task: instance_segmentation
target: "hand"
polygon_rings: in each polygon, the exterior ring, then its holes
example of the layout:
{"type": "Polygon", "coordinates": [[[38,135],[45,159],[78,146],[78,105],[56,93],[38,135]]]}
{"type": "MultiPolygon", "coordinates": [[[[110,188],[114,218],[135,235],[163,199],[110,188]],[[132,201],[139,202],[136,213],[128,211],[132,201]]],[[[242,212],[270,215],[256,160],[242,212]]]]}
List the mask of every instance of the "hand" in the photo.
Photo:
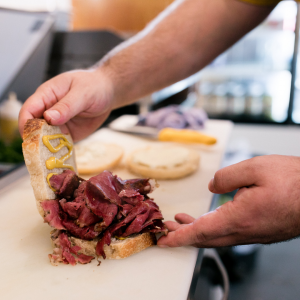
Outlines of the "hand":
{"type": "Polygon", "coordinates": [[[112,84],[108,76],[99,70],[81,70],[64,73],[55,77],[41,85],[31,97],[27,99],[20,112],[19,117],[19,129],[22,136],[25,123],[28,119],[44,117],[47,122],[52,125],[59,125],[64,133],[68,132],[71,133],[73,140],[76,141],[81,140],[96,130],[104,121],[108,116],[113,106],[112,100],[113,96],[113,91],[112,84]]]}
{"type": "Polygon", "coordinates": [[[209,184],[210,192],[221,194],[239,189],[232,201],[226,203],[215,210],[206,214],[195,220],[186,214],[179,214],[175,216],[176,222],[165,222],[171,233],[160,239],[157,244],[162,247],[175,247],[189,245],[204,248],[257,243],[267,244],[287,240],[299,236],[300,232],[300,157],[270,155],[253,158],[219,170],[209,184]]]}

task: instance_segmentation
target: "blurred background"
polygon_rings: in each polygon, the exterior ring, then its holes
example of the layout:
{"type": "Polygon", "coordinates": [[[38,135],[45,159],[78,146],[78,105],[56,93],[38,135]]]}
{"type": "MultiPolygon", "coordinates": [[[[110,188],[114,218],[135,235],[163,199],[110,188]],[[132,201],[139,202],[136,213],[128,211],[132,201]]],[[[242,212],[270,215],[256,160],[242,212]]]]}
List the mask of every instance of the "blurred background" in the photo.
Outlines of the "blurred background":
{"type": "MultiPolygon", "coordinates": [[[[282,1],[265,21],[215,60],[204,69],[190,77],[140,100],[138,103],[113,111],[105,125],[123,114],[137,114],[144,113],[175,104],[187,108],[197,108],[204,109],[210,118],[232,120],[235,125],[223,166],[259,155],[270,154],[299,155],[300,93],[300,62],[298,58],[299,22],[297,18],[298,5],[293,1],[282,1]]],[[[44,81],[66,71],[74,69],[90,67],[117,45],[141,30],[166,7],[173,1],[169,0],[43,0],[36,1],[24,0],[0,0],[0,163],[0,176],[4,176],[23,163],[21,140],[17,130],[17,117],[22,104],[36,89],[44,81]]],[[[300,288],[297,282],[300,276],[299,249],[300,243],[298,239],[291,242],[264,247],[256,245],[233,247],[218,250],[220,256],[231,281],[230,299],[299,299],[300,288]]],[[[221,299],[219,290],[222,283],[213,265],[204,259],[194,299],[221,299]]],[[[232,199],[235,193],[214,197],[212,208],[232,199]]]]}

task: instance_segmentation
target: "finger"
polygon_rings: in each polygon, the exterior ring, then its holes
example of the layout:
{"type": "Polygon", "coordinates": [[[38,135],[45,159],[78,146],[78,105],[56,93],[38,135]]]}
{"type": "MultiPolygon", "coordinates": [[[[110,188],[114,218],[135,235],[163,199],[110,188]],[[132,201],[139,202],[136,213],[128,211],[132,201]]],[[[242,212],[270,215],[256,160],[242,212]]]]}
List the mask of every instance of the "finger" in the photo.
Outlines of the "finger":
{"type": "Polygon", "coordinates": [[[86,102],[83,98],[83,94],[74,87],[68,94],[55,104],[49,109],[45,111],[43,115],[47,122],[52,125],[61,125],[66,123],[72,118],[80,113],[85,110],[86,102]]]}
{"type": "Polygon", "coordinates": [[[256,158],[251,158],[253,159],[246,160],[236,164],[223,168],[216,172],[213,179],[209,183],[208,187],[210,191],[217,194],[230,192],[235,190],[239,188],[253,185],[257,183],[258,176],[256,166],[257,168],[256,158]]]}
{"type": "Polygon", "coordinates": [[[19,114],[19,130],[22,137],[23,135],[24,125],[28,119],[39,118],[43,117],[43,113],[46,108],[45,101],[51,101],[49,98],[49,100],[42,97],[44,96],[37,92],[30,97],[29,97],[22,107],[19,114]]]}
{"type": "Polygon", "coordinates": [[[205,247],[228,246],[242,244],[255,237],[255,231],[258,230],[257,225],[259,226],[256,216],[260,214],[259,209],[258,209],[250,205],[257,196],[256,187],[251,189],[247,188],[243,189],[238,198],[235,196],[234,201],[230,201],[217,208],[217,209],[202,216],[194,221],[196,234],[196,243],[198,247],[205,247]]]}
{"type": "Polygon", "coordinates": [[[178,229],[178,227],[179,229],[181,225],[176,222],[172,221],[168,221],[164,222],[164,223],[169,231],[174,231],[178,229]]]}
{"type": "Polygon", "coordinates": [[[69,89],[69,86],[71,82],[69,77],[62,75],[60,75],[52,79],[41,85],[32,96],[27,99],[22,108],[19,114],[19,130],[22,137],[23,135],[23,131],[25,123],[29,119],[38,118],[42,118],[44,112],[55,104],[60,99],[65,96],[69,89]]]}
{"type": "MultiPolygon", "coordinates": [[[[182,225],[175,231],[168,233],[167,237],[163,237],[158,241],[158,245],[165,247],[174,247],[190,245],[195,245],[198,247],[211,247],[233,245],[240,243],[243,238],[243,234],[249,224],[249,217],[247,214],[247,208],[243,207],[242,201],[230,201],[221,206],[217,209],[204,215],[197,219],[192,223],[186,225],[182,225]]],[[[251,198],[251,192],[249,196],[251,198]]]]}
{"type": "Polygon", "coordinates": [[[75,142],[79,141],[88,136],[93,132],[99,128],[107,118],[109,116],[110,112],[111,111],[109,111],[95,118],[90,118],[87,123],[87,119],[82,117],[83,118],[74,118],[72,119],[66,124],[70,133],[71,133],[74,142],[75,142]],[[77,129],[80,128],[80,130],[77,129]]]}
{"type": "Polygon", "coordinates": [[[175,215],[175,220],[180,224],[187,224],[191,223],[196,219],[187,214],[183,213],[180,213],[175,215]]]}
{"type": "Polygon", "coordinates": [[[163,236],[158,240],[157,245],[161,247],[177,247],[189,245],[193,245],[195,242],[195,231],[192,224],[182,225],[176,230],[168,233],[167,236],[163,236]]]}

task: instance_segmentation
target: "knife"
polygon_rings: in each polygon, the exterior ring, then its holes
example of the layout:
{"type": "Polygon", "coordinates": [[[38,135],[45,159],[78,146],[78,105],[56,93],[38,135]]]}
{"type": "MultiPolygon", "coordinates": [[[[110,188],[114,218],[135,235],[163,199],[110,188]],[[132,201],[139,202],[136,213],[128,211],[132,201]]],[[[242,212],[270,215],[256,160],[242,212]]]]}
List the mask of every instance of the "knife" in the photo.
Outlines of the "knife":
{"type": "Polygon", "coordinates": [[[168,141],[184,143],[196,143],[208,145],[213,145],[217,142],[217,138],[200,133],[199,131],[187,129],[183,129],[165,128],[160,130],[155,128],[144,126],[140,126],[136,125],[138,118],[137,116],[124,115],[108,125],[109,128],[116,131],[137,135],[148,138],[155,139],[161,141],[168,141]]]}

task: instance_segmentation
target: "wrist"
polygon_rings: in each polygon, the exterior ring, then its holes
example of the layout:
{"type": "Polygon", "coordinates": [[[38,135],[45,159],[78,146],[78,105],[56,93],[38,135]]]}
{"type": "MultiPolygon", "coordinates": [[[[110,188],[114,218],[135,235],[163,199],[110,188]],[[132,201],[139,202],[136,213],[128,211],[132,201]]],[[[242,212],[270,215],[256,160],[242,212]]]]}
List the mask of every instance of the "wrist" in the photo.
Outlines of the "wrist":
{"type": "Polygon", "coordinates": [[[108,110],[112,110],[116,108],[115,86],[113,78],[110,71],[105,68],[100,66],[92,70],[94,73],[96,77],[97,82],[96,84],[97,88],[96,99],[102,99],[106,104],[107,111],[108,110]]]}

